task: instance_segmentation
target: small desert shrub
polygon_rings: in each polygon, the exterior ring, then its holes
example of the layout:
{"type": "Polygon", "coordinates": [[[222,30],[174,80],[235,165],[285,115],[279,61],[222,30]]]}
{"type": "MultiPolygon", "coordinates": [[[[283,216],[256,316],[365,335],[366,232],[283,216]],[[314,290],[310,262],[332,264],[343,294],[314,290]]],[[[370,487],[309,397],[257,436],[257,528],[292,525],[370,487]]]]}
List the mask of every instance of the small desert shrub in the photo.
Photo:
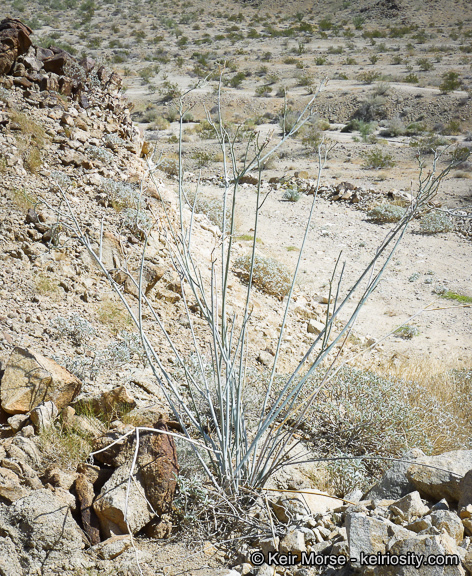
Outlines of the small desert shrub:
{"type": "Polygon", "coordinates": [[[419,334],[419,329],[414,326],[406,325],[400,327],[396,330],[395,331],[395,335],[403,339],[408,340],[412,339],[415,336],[419,334]]]}
{"type": "Polygon", "coordinates": [[[114,159],[114,155],[104,148],[102,147],[98,147],[94,145],[89,145],[85,150],[88,155],[94,160],[99,161],[104,164],[110,164],[114,159]]]}
{"type": "Polygon", "coordinates": [[[434,234],[446,232],[450,232],[453,228],[453,224],[452,219],[448,215],[441,212],[433,211],[423,215],[420,220],[420,229],[423,234],[434,234]]]}
{"type": "Polygon", "coordinates": [[[405,214],[406,210],[404,207],[387,203],[384,203],[369,210],[368,214],[368,218],[372,221],[380,223],[389,223],[398,222],[405,214]]]}
{"type": "MultiPolygon", "coordinates": [[[[219,198],[204,198],[200,195],[196,196],[194,192],[189,192],[187,195],[187,201],[191,209],[195,211],[198,214],[205,214],[212,223],[222,228],[223,222],[223,201],[219,198]]],[[[226,206],[226,220],[229,224],[231,216],[231,211],[230,206],[226,206]]]]}
{"type": "Polygon", "coordinates": [[[396,137],[404,135],[408,131],[404,124],[402,120],[398,117],[388,120],[386,127],[381,131],[380,135],[387,137],[396,137]]]}
{"type": "Polygon", "coordinates": [[[159,162],[158,168],[167,174],[173,176],[177,176],[179,172],[178,159],[167,157],[169,158],[164,158],[159,162]]]}
{"type": "Polygon", "coordinates": [[[296,202],[300,199],[301,195],[299,190],[297,186],[293,184],[286,189],[283,195],[283,199],[290,202],[296,202]]]}
{"type": "Polygon", "coordinates": [[[108,178],[103,178],[101,186],[102,191],[107,194],[108,201],[113,207],[113,208],[119,212],[125,209],[130,208],[138,209],[142,203],[139,192],[130,184],[113,180],[108,178]]]}
{"type": "Polygon", "coordinates": [[[197,168],[204,168],[209,166],[214,160],[214,155],[211,153],[202,150],[195,152],[193,155],[193,160],[195,161],[197,168]]]}
{"type": "Polygon", "coordinates": [[[433,63],[428,59],[426,58],[422,58],[418,59],[417,64],[420,68],[420,70],[425,71],[429,71],[433,69],[434,67],[433,63]]]}
{"type": "Polygon", "coordinates": [[[442,93],[448,93],[458,89],[461,87],[462,83],[457,72],[453,71],[448,71],[450,72],[445,72],[442,76],[442,81],[439,87],[442,93]]]}
{"type": "Polygon", "coordinates": [[[279,117],[279,124],[282,129],[284,129],[285,133],[289,133],[295,125],[299,116],[298,112],[290,108],[285,111],[285,115],[282,113],[279,117]]]}
{"type": "Polygon", "coordinates": [[[380,73],[376,71],[364,71],[366,72],[361,72],[358,77],[359,81],[360,81],[366,84],[371,84],[377,80],[381,77],[380,73]]]}
{"type": "Polygon", "coordinates": [[[112,300],[105,299],[98,310],[98,318],[101,323],[106,325],[111,329],[113,333],[118,333],[119,331],[131,327],[132,321],[127,312],[118,304],[112,300]]]}
{"type": "Polygon", "coordinates": [[[472,297],[451,291],[445,288],[441,290],[436,289],[438,290],[434,291],[439,294],[443,298],[456,301],[456,302],[470,304],[468,303],[472,303],[472,297]]]}
{"type": "Polygon", "coordinates": [[[88,342],[91,337],[95,335],[95,331],[92,325],[84,318],[78,314],[70,314],[67,318],[59,316],[54,319],[51,324],[57,338],[62,339],[67,338],[76,346],[80,346],[88,342]]]}
{"type": "Polygon", "coordinates": [[[419,83],[419,79],[417,75],[411,72],[404,78],[404,81],[408,83],[417,84],[419,83]]]}
{"type": "Polygon", "coordinates": [[[379,148],[373,148],[375,149],[366,151],[361,155],[364,159],[364,168],[369,169],[380,169],[384,168],[393,167],[395,164],[390,153],[384,152],[379,148]]]}
{"type": "Polygon", "coordinates": [[[35,282],[36,290],[41,294],[51,296],[58,295],[59,291],[59,287],[57,283],[53,280],[47,276],[43,275],[36,275],[35,278],[35,282]]]}
{"type": "MultiPolygon", "coordinates": [[[[427,401],[430,414],[418,400],[424,403],[426,399],[421,400],[423,391],[418,384],[397,378],[383,377],[371,372],[344,367],[320,391],[314,404],[308,411],[301,426],[304,433],[308,435],[316,450],[325,455],[338,456],[342,455],[361,456],[366,454],[393,457],[399,457],[405,452],[413,447],[419,447],[429,453],[433,447],[430,437],[431,421],[439,424],[443,432],[451,422],[451,418],[447,416],[439,403],[431,399],[427,401]],[[333,455],[333,446],[337,449],[333,455]]],[[[364,461],[365,476],[377,475],[391,464],[381,461],[364,461]]],[[[306,394],[318,387],[323,376],[320,372],[311,378],[306,394]]],[[[347,465],[339,463],[337,467],[342,468],[347,465]]]]}
{"type": "MultiPolygon", "coordinates": [[[[254,286],[260,289],[267,294],[274,296],[281,300],[288,292],[290,288],[292,280],[292,275],[285,265],[272,258],[263,256],[256,255],[255,258],[252,281],[254,286]]],[[[235,274],[247,282],[249,279],[251,263],[251,255],[245,255],[237,258],[234,263],[233,267],[235,274]]]]}

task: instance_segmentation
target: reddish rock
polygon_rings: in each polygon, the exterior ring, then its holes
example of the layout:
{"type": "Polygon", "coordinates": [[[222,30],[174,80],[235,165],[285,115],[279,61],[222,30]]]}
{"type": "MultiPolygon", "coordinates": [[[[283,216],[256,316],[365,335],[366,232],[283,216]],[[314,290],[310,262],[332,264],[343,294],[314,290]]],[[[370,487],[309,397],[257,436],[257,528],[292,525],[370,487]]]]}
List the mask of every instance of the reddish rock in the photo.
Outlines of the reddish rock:
{"type": "Polygon", "coordinates": [[[83,529],[92,545],[98,544],[100,541],[100,534],[98,518],[94,511],[92,506],[95,495],[92,482],[90,482],[85,474],[79,474],[79,475],[75,482],[75,489],[79,505],[80,516],[83,529]]]}
{"type": "MultiPolygon", "coordinates": [[[[62,51],[53,56],[44,60],[43,63],[44,69],[48,72],[52,72],[59,75],[64,75],[66,72],[67,64],[71,64],[76,61],[71,55],[64,51],[62,51]]],[[[52,49],[54,52],[54,46],[52,49]]]]}
{"type": "MultiPolygon", "coordinates": [[[[175,444],[173,438],[165,434],[147,432],[140,435],[140,444],[138,456],[138,465],[142,475],[142,481],[147,498],[155,511],[159,516],[170,511],[176,488],[179,469],[175,444]]],[[[168,430],[166,423],[161,420],[154,425],[155,429],[166,431],[168,430]]]]}
{"type": "Polygon", "coordinates": [[[18,19],[6,18],[0,22],[0,74],[8,74],[12,69],[15,63],[17,57],[27,52],[32,43],[29,37],[32,31],[29,27],[23,24],[18,19]]]}

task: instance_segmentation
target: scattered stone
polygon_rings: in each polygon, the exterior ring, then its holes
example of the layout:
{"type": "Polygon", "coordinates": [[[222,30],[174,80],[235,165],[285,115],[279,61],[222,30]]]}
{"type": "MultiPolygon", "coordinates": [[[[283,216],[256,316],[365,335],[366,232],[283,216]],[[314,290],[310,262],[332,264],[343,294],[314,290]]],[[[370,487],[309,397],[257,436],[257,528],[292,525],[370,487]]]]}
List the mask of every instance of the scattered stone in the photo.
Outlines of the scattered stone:
{"type": "Polygon", "coordinates": [[[112,560],[116,558],[125,552],[132,544],[131,537],[127,535],[120,536],[119,535],[113,536],[95,546],[94,549],[97,553],[98,556],[104,560],[112,560]]]}
{"type": "Polygon", "coordinates": [[[53,401],[48,401],[42,403],[30,412],[30,418],[37,432],[48,428],[53,425],[54,421],[58,415],[59,411],[53,401]]]}

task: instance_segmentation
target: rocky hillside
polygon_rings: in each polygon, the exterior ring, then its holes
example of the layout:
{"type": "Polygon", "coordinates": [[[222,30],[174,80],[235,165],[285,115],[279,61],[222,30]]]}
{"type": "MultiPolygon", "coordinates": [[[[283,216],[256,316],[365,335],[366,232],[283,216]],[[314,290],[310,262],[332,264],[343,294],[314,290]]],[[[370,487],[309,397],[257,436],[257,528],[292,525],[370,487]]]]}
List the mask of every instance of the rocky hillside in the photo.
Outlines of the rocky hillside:
{"type": "MultiPolygon", "coordinates": [[[[360,574],[472,575],[471,450],[456,451],[431,458],[416,450],[394,466],[370,491],[356,490],[344,498],[319,494],[309,476],[296,468],[284,479],[273,480],[268,499],[258,498],[230,536],[246,540],[242,546],[222,546],[205,531],[201,555],[190,549],[179,528],[188,519],[173,503],[179,470],[189,463],[177,457],[180,429],[147,362],[141,341],[117,293],[126,295],[130,312],[138,314],[138,289],[133,280],[141,266],[144,295],[155,305],[156,315],[143,314],[143,325],[165,366],[179,376],[174,357],[186,355],[193,335],[185,312],[189,310],[203,348],[211,336],[195,300],[186,302],[172,256],[171,226],[178,218],[175,163],[157,166],[150,147],[131,120],[131,107],[120,91],[121,78],[90,58],[77,59],[61,48],[34,46],[31,29],[16,19],[0,22],[0,363],[0,573],[7,575],[167,574],[184,570],[212,575],[261,574],[360,574]],[[411,568],[386,565],[372,569],[360,563],[365,554],[392,558],[412,552],[419,557],[450,557],[452,566],[411,568]],[[146,427],[137,446],[137,427],[146,427]],[[158,323],[166,324],[166,332],[156,330],[158,323]],[[86,244],[100,256],[97,263],[86,244]]],[[[249,324],[256,332],[249,342],[249,368],[255,372],[255,397],[263,368],[272,364],[283,309],[283,294],[276,289],[259,293],[249,324]]],[[[304,293],[297,287],[281,357],[281,368],[291,367],[322,328],[329,300],[326,294],[304,293]]],[[[192,223],[203,277],[208,281],[214,250],[219,246],[218,227],[205,215],[183,208],[185,218],[192,223]]],[[[345,183],[321,188],[321,195],[341,204],[364,207],[378,191],[345,183]]],[[[228,277],[232,312],[237,315],[245,307],[244,273],[235,269],[228,277]]],[[[313,185],[307,174],[299,173],[293,183],[309,195],[313,185]]],[[[354,353],[365,343],[361,336],[347,343],[345,349],[354,353]]],[[[236,257],[248,254],[243,241],[236,243],[236,257]]],[[[399,202],[412,200],[399,191],[389,199],[399,202]]],[[[255,187],[250,176],[241,184],[255,187]]],[[[263,185],[279,186],[280,178],[263,185]]]]}

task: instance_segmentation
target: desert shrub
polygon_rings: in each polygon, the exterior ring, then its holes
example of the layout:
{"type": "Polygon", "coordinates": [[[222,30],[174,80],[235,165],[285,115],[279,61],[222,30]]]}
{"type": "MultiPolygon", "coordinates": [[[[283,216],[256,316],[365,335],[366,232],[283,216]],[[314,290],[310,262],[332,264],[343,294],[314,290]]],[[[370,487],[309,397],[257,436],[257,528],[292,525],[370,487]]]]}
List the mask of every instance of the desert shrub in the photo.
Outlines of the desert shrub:
{"type": "Polygon", "coordinates": [[[296,202],[300,199],[301,195],[300,192],[295,184],[293,184],[286,188],[286,189],[283,195],[283,199],[290,202],[296,202]]]}
{"type": "Polygon", "coordinates": [[[272,86],[266,85],[261,85],[263,86],[258,86],[255,91],[255,95],[258,97],[264,97],[269,96],[273,89],[272,86]]]}
{"type": "Polygon", "coordinates": [[[138,209],[142,202],[140,195],[138,190],[128,183],[116,181],[108,178],[102,178],[101,190],[107,195],[108,202],[115,210],[120,211],[129,208],[133,208],[138,209]]]}
{"type": "Polygon", "coordinates": [[[176,83],[172,83],[166,80],[159,88],[159,92],[163,101],[166,102],[173,100],[179,97],[181,93],[180,89],[176,83]]]}
{"type": "Polygon", "coordinates": [[[386,127],[381,131],[380,135],[388,137],[396,137],[404,135],[407,131],[407,129],[402,121],[399,117],[395,117],[387,122],[386,127]]]}
{"type": "Polygon", "coordinates": [[[431,211],[421,217],[420,222],[420,229],[423,234],[434,234],[446,232],[450,232],[453,228],[453,223],[451,217],[446,214],[442,212],[435,211],[431,211]]]}
{"type": "MultiPolygon", "coordinates": [[[[223,222],[223,201],[219,198],[205,198],[200,195],[197,195],[193,192],[187,192],[187,202],[192,210],[193,210],[198,214],[205,214],[212,223],[222,228],[223,222]]],[[[229,224],[231,217],[231,210],[228,205],[226,208],[226,219],[229,224]]]]}
{"type": "MultiPolygon", "coordinates": [[[[253,275],[252,279],[253,285],[268,294],[276,297],[281,300],[289,291],[292,279],[289,269],[283,264],[272,258],[263,256],[255,255],[253,275]]],[[[233,267],[235,274],[247,282],[249,281],[251,264],[251,254],[238,257],[234,262],[233,267]]]]}
{"type": "Polygon", "coordinates": [[[441,131],[442,134],[447,135],[457,135],[461,133],[462,131],[461,125],[460,121],[455,119],[451,119],[447,124],[441,131]]]}
{"type": "Polygon", "coordinates": [[[448,144],[448,141],[444,138],[438,135],[434,134],[430,134],[430,135],[415,139],[410,140],[410,146],[418,149],[423,154],[432,154],[436,152],[439,148],[448,144]]]}
{"type": "Polygon", "coordinates": [[[415,335],[416,337],[419,333],[419,329],[417,327],[409,325],[404,325],[395,330],[394,334],[399,337],[405,340],[411,340],[415,335]]]}
{"type": "Polygon", "coordinates": [[[444,93],[448,93],[458,89],[461,87],[462,83],[457,72],[453,71],[448,71],[450,72],[445,72],[442,76],[442,81],[440,85],[439,84],[439,89],[444,93]]]}
{"type": "Polygon", "coordinates": [[[86,438],[83,434],[67,429],[59,424],[43,429],[39,436],[38,441],[44,464],[59,466],[63,471],[75,472],[79,463],[87,461],[89,455],[92,450],[92,438],[86,438]]]}
{"type": "Polygon", "coordinates": [[[406,208],[388,203],[384,203],[375,207],[368,211],[367,215],[370,220],[375,222],[382,223],[389,223],[398,222],[405,214],[406,208]]]}
{"type": "Polygon", "coordinates": [[[371,122],[375,120],[382,120],[385,116],[385,100],[383,96],[379,95],[371,94],[359,107],[352,118],[365,121],[366,122],[371,122]]]}
{"type": "Polygon", "coordinates": [[[78,314],[70,314],[67,318],[59,316],[54,319],[51,323],[51,326],[55,333],[56,338],[60,339],[67,338],[76,346],[80,346],[89,341],[91,337],[95,335],[95,331],[92,325],[84,318],[78,314]]]}
{"type": "Polygon", "coordinates": [[[279,117],[279,125],[286,133],[290,132],[295,125],[299,116],[298,112],[290,108],[285,111],[285,114],[282,113],[279,117]]]}
{"type": "Polygon", "coordinates": [[[197,168],[201,168],[208,167],[214,159],[214,155],[212,153],[206,152],[202,150],[198,150],[200,151],[196,151],[193,155],[193,158],[196,164],[197,168]]]}
{"type": "Polygon", "coordinates": [[[379,79],[381,75],[378,71],[368,70],[370,71],[365,71],[360,73],[358,77],[359,81],[360,81],[366,84],[371,84],[375,81],[379,79]]]}
{"type": "Polygon", "coordinates": [[[114,155],[104,148],[102,147],[98,147],[94,145],[89,145],[85,150],[89,157],[95,160],[99,161],[104,164],[110,164],[114,159],[114,155]]]}
{"type": "Polygon", "coordinates": [[[369,150],[364,152],[362,156],[364,160],[364,168],[369,169],[378,169],[392,167],[395,165],[391,155],[387,152],[383,152],[380,148],[374,148],[373,150],[369,150]]]}
{"type": "Polygon", "coordinates": [[[421,58],[417,60],[417,64],[420,68],[420,70],[425,71],[429,71],[433,69],[434,67],[433,63],[428,59],[426,58],[421,58]]]}
{"type": "Polygon", "coordinates": [[[322,56],[319,56],[315,58],[315,63],[318,67],[319,66],[326,64],[327,61],[326,58],[322,56]]]}
{"type": "Polygon", "coordinates": [[[411,72],[404,78],[404,81],[408,83],[417,84],[419,83],[419,79],[417,75],[411,72]]]}
{"type": "MultiPolygon", "coordinates": [[[[411,448],[418,447],[429,453],[434,448],[430,438],[433,422],[444,432],[457,426],[438,401],[424,399],[424,390],[416,383],[397,378],[383,377],[371,372],[346,367],[340,370],[327,386],[322,387],[313,406],[304,417],[302,428],[318,451],[325,455],[334,455],[361,456],[366,454],[393,457],[398,457],[411,448]],[[429,414],[425,408],[425,401],[428,405],[429,414]],[[337,453],[332,454],[334,445],[337,453]]],[[[366,480],[373,475],[377,475],[391,464],[380,461],[365,461],[363,470],[360,476],[366,480]]],[[[322,373],[312,376],[307,390],[311,391],[317,388],[322,379],[322,373]]],[[[339,471],[348,465],[339,463],[334,467],[339,471]]]]}
{"type": "Polygon", "coordinates": [[[152,227],[152,221],[150,217],[146,212],[139,208],[126,208],[121,212],[122,218],[121,222],[123,227],[125,227],[136,236],[143,239],[152,227]]]}

